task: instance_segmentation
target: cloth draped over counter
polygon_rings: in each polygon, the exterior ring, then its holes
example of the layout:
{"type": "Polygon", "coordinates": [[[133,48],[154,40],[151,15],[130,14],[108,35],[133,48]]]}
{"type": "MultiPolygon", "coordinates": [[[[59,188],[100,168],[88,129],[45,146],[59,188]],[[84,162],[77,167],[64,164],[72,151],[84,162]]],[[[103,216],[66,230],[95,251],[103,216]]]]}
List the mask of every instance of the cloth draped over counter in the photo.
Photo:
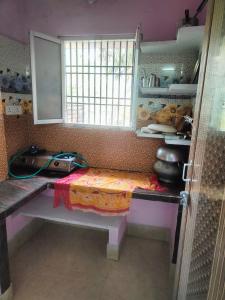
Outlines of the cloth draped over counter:
{"type": "Polygon", "coordinates": [[[161,187],[157,180],[156,176],[147,173],[123,171],[105,169],[91,168],[86,169],[81,169],[62,179],[58,179],[55,183],[54,207],[58,207],[62,201],[68,209],[74,210],[78,209],[83,211],[94,212],[99,214],[108,216],[119,215],[126,215],[129,211],[133,191],[137,188],[154,191],[164,191],[165,189],[161,187]]]}

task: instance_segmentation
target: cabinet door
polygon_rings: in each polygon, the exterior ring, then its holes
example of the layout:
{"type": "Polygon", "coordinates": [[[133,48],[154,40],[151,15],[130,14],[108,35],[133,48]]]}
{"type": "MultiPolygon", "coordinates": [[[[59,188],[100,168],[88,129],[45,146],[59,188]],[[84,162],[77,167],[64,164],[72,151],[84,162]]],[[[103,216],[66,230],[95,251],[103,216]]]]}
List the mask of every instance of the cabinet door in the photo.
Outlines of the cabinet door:
{"type": "Polygon", "coordinates": [[[40,33],[32,32],[30,34],[31,64],[32,74],[33,109],[34,124],[63,123],[63,102],[64,98],[63,94],[62,73],[62,65],[61,44],[60,40],[40,33]]]}

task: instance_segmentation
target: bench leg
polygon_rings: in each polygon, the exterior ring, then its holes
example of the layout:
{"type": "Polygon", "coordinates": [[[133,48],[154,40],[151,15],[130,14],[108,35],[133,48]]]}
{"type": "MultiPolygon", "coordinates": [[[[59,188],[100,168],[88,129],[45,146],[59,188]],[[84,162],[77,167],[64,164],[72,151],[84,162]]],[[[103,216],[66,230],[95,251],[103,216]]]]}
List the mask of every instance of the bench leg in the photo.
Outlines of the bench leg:
{"type": "Polygon", "coordinates": [[[4,219],[5,220],[0,220],[0,300],[11,300],[12,298],[12,289],[10,279],[9,265],[8,248],[7,236],[6,225],[6,220],[4,219]]]}
{"type": "Polygon", "coordinates": [[[117,228],[113,227],[109,229],[109,240],[107,246],[107,258],[110,259],[115,260],[119,260],[120,251],[122,243],[126,230],[127,226],[127,222],[126,217],[123,217],[118,227],[117,228]]]}

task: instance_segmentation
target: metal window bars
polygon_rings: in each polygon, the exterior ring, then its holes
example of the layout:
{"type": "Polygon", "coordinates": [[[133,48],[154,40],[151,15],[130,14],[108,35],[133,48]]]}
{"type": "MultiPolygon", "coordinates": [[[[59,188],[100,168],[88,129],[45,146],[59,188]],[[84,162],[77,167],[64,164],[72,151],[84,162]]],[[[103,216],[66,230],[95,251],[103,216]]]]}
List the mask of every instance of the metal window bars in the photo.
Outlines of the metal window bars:
{"type": "Polygon", "coordinates": [[[120,40],[73,40],[64,42],[65,58],[65,74],[66,94],[65,117],[67,123],[110,126],[130,127],[131,123],[132,89],[134,67],[133,69],[134,53],[134,40],[128,39],[122,39],[120,40]]]}

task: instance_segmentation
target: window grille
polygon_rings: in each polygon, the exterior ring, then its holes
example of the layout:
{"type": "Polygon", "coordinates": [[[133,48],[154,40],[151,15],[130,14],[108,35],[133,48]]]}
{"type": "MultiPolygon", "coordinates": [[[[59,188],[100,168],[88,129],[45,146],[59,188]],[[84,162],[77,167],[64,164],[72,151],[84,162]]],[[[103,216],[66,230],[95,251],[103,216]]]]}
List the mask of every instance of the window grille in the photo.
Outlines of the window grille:
{"type": "Polygon", "coordinates": [[[134,47],[134,40],[122,39],[120,40],[73,40],[64,42],[65,64],[65,119],[66,123],[110,126],[131,127],[132,88],[133,83],[134,47]]]}

